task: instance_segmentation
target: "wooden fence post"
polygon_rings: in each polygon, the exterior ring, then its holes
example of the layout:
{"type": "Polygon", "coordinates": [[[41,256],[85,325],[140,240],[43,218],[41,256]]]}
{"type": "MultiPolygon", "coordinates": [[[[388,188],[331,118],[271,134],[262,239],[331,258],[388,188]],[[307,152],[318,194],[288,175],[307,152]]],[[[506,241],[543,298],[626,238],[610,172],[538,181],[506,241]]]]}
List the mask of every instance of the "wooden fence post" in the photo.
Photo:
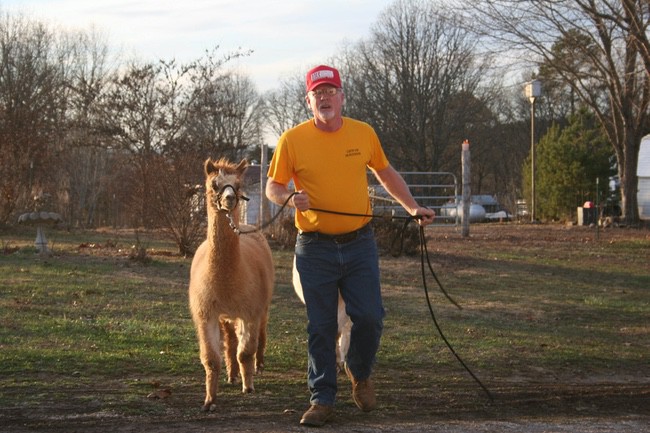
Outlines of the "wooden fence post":
{"type": "Polygon", "coordinates": [[[469,141],[466,139],[462,144],[462,152],[461,156],[462,162],[462,200],[463,204],[462,221],[462,237],[469,237],[470,212],[471,198],[471,178],[470,169],[471,165],[470,160],[469,141]]]}

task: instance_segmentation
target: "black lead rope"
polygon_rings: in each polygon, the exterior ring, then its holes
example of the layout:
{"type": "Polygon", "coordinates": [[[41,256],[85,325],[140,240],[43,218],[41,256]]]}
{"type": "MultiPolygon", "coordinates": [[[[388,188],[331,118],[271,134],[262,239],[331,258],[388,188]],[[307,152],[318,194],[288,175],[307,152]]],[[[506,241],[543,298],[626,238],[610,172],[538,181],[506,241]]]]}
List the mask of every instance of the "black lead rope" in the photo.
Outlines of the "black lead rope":
{"type": "Polygon", "coordinates": [[[266,228],[272,224],[282,213],[285,208],[292,197],[298,193],[293,191],[285,201],[278,212],[273,216],[270,220],[256,228],[248,231],[240,231],[239,234],[249,234],[264,230],[266,228]]]}
{"type": "Polygon", "coordinates": [[[479,385],[484,391],[490,400],[491,401],[495,400],[487,388],[471,370],[457,353],[445,336],[435,316],[432,305],[430,300],[428,288],[426,282],[425,268],[424,264],[425,258],[432,276],[433,276],[443,294],[447,297],[448,300],[458,308],[462,309],[448,294],[438,279],[434,271],[430,262],[424,232],[424,227],[420,226],[419,229],[420,236],[421,268],[423,286],[430,315],[437,331],[444,342],[451,352],[459,362],[470,375],[479,385]]]}
{"type": "MultiPolygon", "coordinates": [[[[459,309],[463,309],[448,293],[444,288],[433,269],[429,257],[424,231],[424,227],[419,226],[419,239],[421,262],[421,273],[423,286],[428,307],[432,321],[438,333],[450,351],[469,374],[479,385],[484,391],[490,400],[493,401],[493,397],[486,387],[471,370],[457,353],[444,334],[436,318],[432,305],[426,280],[425,265],[425,258],[430,272],[444,296],[455,306],[459,309]]],[[[396,235],[401,239],[400,248],[400,252],[402,250],[404,234],[411,220],[420,218],[418,216],[412,216],[407,219],[403,226],[401,231],[396,235]]],[[[397,238],[393,239],[394,244],[397,238]]]]}
{"type": "MultiPolygon", "coordinates": [[[[457,353],[444,334],[435,316],[429,294],[428,287],[426,283],[425,262],[425,257],[430,272],[444,296],[455,306],[459,309],[463,308],[447,293],[434,271],[430,261],[424,231],[424,227],[419,226],[419,236],[421,263],[421,275],[426,299],[431,318],[438,333],[448,348],[454,356],[469,374],[478,384],[483,390],[491,401],[495,400],[487,388],[471,370],[457,353]]],[[[397,236],[401,239],[400,251],[403,244],[404,233],[409,223],[413,220],[422,218],[418,215],[413,216],[392,216],[393,219],[406,219],[401,231],[397,236]]],[[[315,208],[310,208],[310,210],[333,214],[348,216],[371,217],[376,217],[375,215],[348,213],[315,208]]],[[[294,192],[287,198],[279,212],[275,215],[266,223],[253,231],[257,231],[269,226],[281,213],[296,192],[294,192]]],[[[242,234],[250,233],[252,232],[242,232],[242,234]]],[[[392,241],[395,243],[396,238],[392,241]]]]}

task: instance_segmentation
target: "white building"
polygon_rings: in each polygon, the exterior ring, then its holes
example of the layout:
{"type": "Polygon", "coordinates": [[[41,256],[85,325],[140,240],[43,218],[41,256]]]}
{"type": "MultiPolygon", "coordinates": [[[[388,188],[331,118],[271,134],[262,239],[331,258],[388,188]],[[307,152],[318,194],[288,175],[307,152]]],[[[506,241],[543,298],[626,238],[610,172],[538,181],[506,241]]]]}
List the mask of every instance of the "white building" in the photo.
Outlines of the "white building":
{"type": "Polygon", "coordinates": [[[637,171],[638,182],[637,197],[639,216],[641,220],[650,220],[650,135],[646,135],[641,141],[638,160],[637,171]]]}

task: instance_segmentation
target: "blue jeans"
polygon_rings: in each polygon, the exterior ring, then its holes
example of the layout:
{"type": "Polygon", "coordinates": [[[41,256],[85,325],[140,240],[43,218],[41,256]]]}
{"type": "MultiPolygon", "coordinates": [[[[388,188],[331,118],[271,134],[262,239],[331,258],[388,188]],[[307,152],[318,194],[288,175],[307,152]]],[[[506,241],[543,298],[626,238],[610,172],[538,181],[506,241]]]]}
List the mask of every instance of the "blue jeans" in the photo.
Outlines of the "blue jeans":
{"type": "Polygon", "coordinates": [[[334,405],[337,389],[336,343],[337,339],[337,310],[339,290],[346,304],[346,310],[353,323],[346,363],[356,380],[364,380],[370,376],[383,329],[384,310],[381,295],[377,247],[372,229],[368,226],[361,231],[356,239],[347,243],[339,244],[327,239],[319,239],[302,234],[298,235],[295,248],[296,266],[301,282],[307,311],[308,325],[308,386],[311,393],[311,404],[334,405]]]}

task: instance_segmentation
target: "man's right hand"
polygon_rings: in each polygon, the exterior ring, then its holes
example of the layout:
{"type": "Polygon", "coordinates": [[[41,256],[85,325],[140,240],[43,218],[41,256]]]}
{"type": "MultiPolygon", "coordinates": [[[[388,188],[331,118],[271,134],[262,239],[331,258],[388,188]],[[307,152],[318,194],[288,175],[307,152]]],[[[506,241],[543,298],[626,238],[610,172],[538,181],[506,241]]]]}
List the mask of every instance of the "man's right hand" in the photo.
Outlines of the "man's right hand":
{"type": "Polygon", "coordinates": [[[302,190],[296,191],[291,200],[292,203],[295,208],[300,211],[303,212],[310,208],[310,204],[308,195],[302,190]]]}

